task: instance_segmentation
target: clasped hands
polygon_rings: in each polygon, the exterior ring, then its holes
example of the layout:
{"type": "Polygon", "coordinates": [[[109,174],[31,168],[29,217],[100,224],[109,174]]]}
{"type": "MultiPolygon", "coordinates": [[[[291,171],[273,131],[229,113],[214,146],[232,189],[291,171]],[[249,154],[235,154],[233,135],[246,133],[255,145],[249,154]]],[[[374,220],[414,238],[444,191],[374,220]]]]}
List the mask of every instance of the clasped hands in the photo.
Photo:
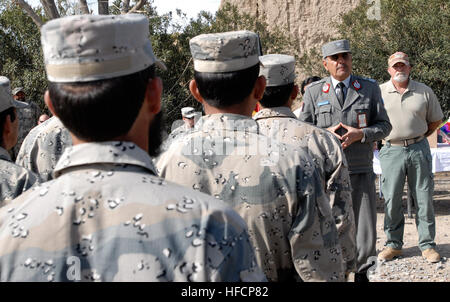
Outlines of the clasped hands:
{"type": "Polygon", "coordinates": [[[334,134],[342,143],[341,144],[342,148],[345,149],[353,143],[357,141],[360,141],[364,136],[362,129],[355,128],[341,123],[338,124],[338,125],[327,128],[327,130],[334,134]],[[336,131],[341,128],[343,128],[347,130],[347,131],[343,136],[339,135],[336,131]]]}

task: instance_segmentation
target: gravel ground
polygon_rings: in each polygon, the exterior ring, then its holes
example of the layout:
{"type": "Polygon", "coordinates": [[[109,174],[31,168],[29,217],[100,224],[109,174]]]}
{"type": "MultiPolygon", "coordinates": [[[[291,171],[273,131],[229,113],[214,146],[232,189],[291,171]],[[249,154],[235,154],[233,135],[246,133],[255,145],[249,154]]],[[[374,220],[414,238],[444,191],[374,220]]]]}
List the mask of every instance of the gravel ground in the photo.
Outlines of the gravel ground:
{"type": "MultiPolygon", "coordinates": [[[[406,190],[404,195],[405,223],[403,255],[396,259],[390,261],[378,263],[376,269],[374,268],[369,277],[371,281],[378,282],[450,282],[450,249],[450,172],[435,174],[435,184],[434,205],[436,220],[436,236],[435,240],[437,245],[436,250],[441,254],[441,261],[437,263],[429,263],[422,258],[420,249],[418,247],[418,236],[415,223],[415,218],[408,218],[406,207],[406,190]]],[[[383,200],[379,200],[377,204],[377,253],[383,250],[386,239],[386,236],[383,230],[384,216],[384,207],[383,200]]]]}

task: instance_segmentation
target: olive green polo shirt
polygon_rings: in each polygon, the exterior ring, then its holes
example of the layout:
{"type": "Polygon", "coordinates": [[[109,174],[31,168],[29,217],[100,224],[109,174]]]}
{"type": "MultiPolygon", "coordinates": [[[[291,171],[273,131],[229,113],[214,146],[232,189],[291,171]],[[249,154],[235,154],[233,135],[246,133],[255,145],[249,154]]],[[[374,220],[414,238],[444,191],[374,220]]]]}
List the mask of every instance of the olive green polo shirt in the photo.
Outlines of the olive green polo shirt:
{"type": "Polygon", "coordinates": [[[393,140],[397,140],[410,139],[424,135],[428,130],[428,124],[434,122],[441,120],[443,117],[443,113],[437,98],[431,88],[424,84],[409,79],[409,83],[407,88],[403,94],[398,93],[391,80],[380,85],[383,100],[390,122],[392,125],[392,130],[389,135],[385,138],[386,141],[393,140]]]}

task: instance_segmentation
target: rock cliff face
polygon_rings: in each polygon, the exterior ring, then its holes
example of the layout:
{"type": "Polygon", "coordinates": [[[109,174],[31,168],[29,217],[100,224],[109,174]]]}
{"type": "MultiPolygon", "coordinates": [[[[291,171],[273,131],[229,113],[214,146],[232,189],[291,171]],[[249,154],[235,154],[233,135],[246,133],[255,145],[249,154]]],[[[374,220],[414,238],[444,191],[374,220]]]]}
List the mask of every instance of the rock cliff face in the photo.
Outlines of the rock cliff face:
{"type": "Polygon", "coordinates": [[[314,47],[320,47],[323,43],[327,42],[336,35],[337,31],[333,23],[339,22],[340,14],[347,12],[358,5],[361,0],[221,0],[221,6],[226,3],[230,3],[240,8],[242,12],[248,13],[266,21],[271,26],[275,25],[281,28],[287,28],[291,35],[299,40],[299,48],[301,53],[314,47]]]}

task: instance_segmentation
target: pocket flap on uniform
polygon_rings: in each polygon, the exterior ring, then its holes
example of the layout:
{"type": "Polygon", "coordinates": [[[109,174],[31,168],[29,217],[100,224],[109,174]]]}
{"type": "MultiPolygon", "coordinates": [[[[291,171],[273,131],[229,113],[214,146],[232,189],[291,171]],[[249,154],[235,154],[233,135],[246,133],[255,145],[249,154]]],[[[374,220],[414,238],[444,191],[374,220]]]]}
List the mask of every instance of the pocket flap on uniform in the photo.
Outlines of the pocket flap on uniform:
{"type": "Polygon", "coordinates": [[[332,109],[331,105],[322,105],[324,106],[320,106],[318,109],[318,112],[321,113],[329,113],[333,110],[332,109]]]}
{"type": "Polygon", "coordinates": [[[363,103],[361,104],[357,104],[353,105],[354,109],[359,110],[366,110],[370,109],[370,104],[368,103],[363,103]]]}

